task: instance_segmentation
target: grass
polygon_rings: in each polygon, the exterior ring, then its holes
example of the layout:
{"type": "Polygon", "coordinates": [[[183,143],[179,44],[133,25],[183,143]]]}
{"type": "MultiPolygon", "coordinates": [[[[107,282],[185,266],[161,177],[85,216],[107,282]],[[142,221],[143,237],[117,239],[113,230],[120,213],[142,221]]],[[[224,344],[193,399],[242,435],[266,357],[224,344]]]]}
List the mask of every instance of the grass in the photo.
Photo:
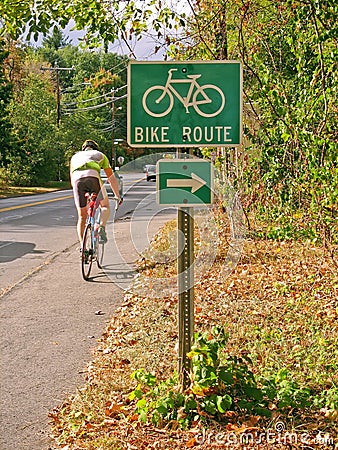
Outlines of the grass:
{"type": "Polygon", "coordinates": [[[9,186],[2,184],[0,186],[0,198],[6,198],[10,197],[23,196],[43,193],[50,192],[62,189],[69,189],[70,185],[68,181],[63,182],[59,182],[55,181],[56,182],[48,182],[45,186],[33,187],[25,187],[9,186]]]}
{"type": "MultiPolygon", "coordinates": [[[[306,434],[312,447],[302,446],[302,442],[293,443],[291,448],[328,448],[327,443],[318,443],[318,433],[326,433],[330,444],[337,445],[338,417],[338,279],[336,262],[320,248],[306,243],[248,238],[245,243],[241,259],[229,278],[219,280],[219,275],[225,260],[225,249],[229,232],[222,217],[218,222],[221,245],[211,268],[199,281],[195,288],[195,330],[208,331],[215,325],[223,325],[230,336],[227,348],[228,355],[247,355],[253,362],[251,369],[256,376],[272,375],[284,370],[301,386],[309,387],[321,401],[315,409],[296,411],[290,408],[282,412],[270,405],[274,415],[269,419],[225,415],[223,423],[208,421],[207,432],[226,436],[253,428],[255,433],[266,433],[282,421],[288,433],[306,434]]],[[[51,413],[54,435],[57,442],[68,449],[180,449],[197,447],[201,450],[219,448],[215,439],[200,440],[203,424],[199,423],[191,430],[176,429],[171,426],[157,428],[149,423],[141,425],[127,396],[136,386],[130,375],[137,369],[143,368],[148,372],[154,372],[159,380],[167,380],[177,366],[177,299],[174,294],[162,299],[126,294],[123,303],[112,319],[97,347],[94,360],[89,365],[85,383],[73,397],[68,399],[51,413]]],[[[140,276],[154,277],[171,276],[175,274],[175,263],[169,260],[155,265],[153,256],[161,249],[168,248],[175,225],[171,222],[157,235],[151,247],[139,262],[140,276]]],[[[290,448],[289,443],[284,441],[274,444],[273,448],[290,448]]],[[[272,444],[266,442],[255,448],[270,449],[272,444]]],[[[244,448],[240,442],[230,448],[244,448]]],[[[196,249],[202,246],[197,235],[196,249]]]]}

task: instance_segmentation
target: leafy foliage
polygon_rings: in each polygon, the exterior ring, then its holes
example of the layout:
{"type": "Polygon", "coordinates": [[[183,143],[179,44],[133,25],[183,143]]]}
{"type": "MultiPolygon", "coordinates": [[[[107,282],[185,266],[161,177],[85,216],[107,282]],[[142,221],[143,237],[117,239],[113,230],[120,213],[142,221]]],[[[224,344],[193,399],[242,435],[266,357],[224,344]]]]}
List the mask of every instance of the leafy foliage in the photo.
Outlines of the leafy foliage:
{"type": "Polygon", "coordinates": [[[139,382],[128,398],[135,402],[136,412],[140,421],[145,423],[149,420],[156,425],[163,425],[173,421],[183,427],[191,426],[192,422],[203,421],[210,419],[227,422],[229,417],[228,411],[234,411],[243,415],[257,415],[269,417],[276,408],[282,413],[285,408],[299,409],[311,406],[313,402],[312,393],[309,388],[300,387],[290,376],[285,369],[281,369],[277,375],[266,378],[260,377],[259,383],[250,367],[253,363],[245,354],[239,357],[226,354],[225,349],[228,337],[222,326],[216,326],[211,332],[195,333],[195,341],[189,356],[192,362],[191,386],[184,393],[180,390],[177,373],[166,381],[158,383],[154,375],[147,373],[142,369],[135,371],[131,377],[139,382]]]}
{"type": "MultiPolygon", "coordinates": [[[[12,95],[12,91],[13,87],[9,79],[5,75],[4,71],[0,70],[0,167],[4,167],[6,164],[8,155],[10,151],[11,145],[13,145],[13,138],[11,133],[11,129],[8,110],[8,106],[10,102],[12,95]]],[[[5,61],[9,54],[9,52],[5,50],[5,42],[0,39],[0,68],[3,67],[5,61]]]]}
{"type": "Polygon", "coordinates": [[[31,72],[23,81],[24,85],[20,91],[15,96],[9,108],[11,115],[11,122],[19,144],[19,151],[10,155],[6,169],[9,179],[17,185],[31,185],[51,180],[56,171],[58,152],[55,136],[57,136],[56,127],[52,125],[55,120],[55,98],[48,84],[38,76],[31,72]],[[45,126],[49,123],[49,127],[45,126]]]}
{"type": "Polygon", "coordinates": [[[336,216],[337,177],[336,162],[337,155],[336,132],[337,117],[334,113],[334,107],[337,97],[337,73],[335,69],[337,26],[338,8],[331,2],[322,4],[312,1],[307,3],[299,2],[287,2],[264,9],[260,14],[262,26],[256,33],[254,28],[257,18],[249,9],[245,12],[247,21],[242,31],[245,41],[241,51],[244,65],[250,75],[248,79],[250,86],[247,91],[254,116],[259,120],[259,128],[248,127],[248,136],[252,142],[250,150],[260,149],[257,169],[245,179],[250,190],[251,199],[256,207],[260,207],[261,212],[278,221],[281,216],[290,217],[288,221],[289,227],[294,228],[294,213],[302,210],[301,216],[317,239],[337,241],[337,229],[331,234],[328,229],[334,227],[336,216]],[[279,22],[278,33],[276,28],[268,28],[273,22],[279,22]],[[270,17],[265,17],[268,9],[270,17]]]}
{"type": "Polygon", "coordinates": [[[72,19],[75,24],[74,29],[84,30],[83,44],[88,48],[95,48],[100,47],[107,51],[109,43],[113,43],[117,38],[121,38],[133,57],[134,55],[130,42],[135,36],[137,40],[143,32],[154,29],[162,36],[161,29],[164,27],[175,32],[185,24],[185,12],[177,13],[173,11],[173,1],[166,5],[156,0],[148,0],[143,3],[129,1],[122,5],[119,0],[112,0],[108,2],[97,2],[89,0],[79,2],[55,0],[49,1],[41,0],[37,8],[34,1],[24,0],[18,6],[9,0],[5,0],[0,6],[0,13],[2,20],[0,32],[9,34],[12,38],[16,39],[26,31],[29,39],[33,38],[37,41],[41,33],[46,36],[52,27],[64,29],[72,19]]]}
{"type": "Polygon", "coordinates": [[[233,150],[221,155],[226,173],[241,191],[246,208],[251,208],[271,226],[279,230],[278,235],[268,231],[267,236],[282,238],[307,238],[320,241],[327,245],[338,242],[337,219],[337,200],[338,184],[337,161],[337,66],[338,8],[336,2],[294,1],[236,0],[225,2],[210,0],[201,0],[196,3],[194,12],[189,21],[190,39],[183,44],[178,39],[172,46],[172,56],[184,59],[238,59],[242,61],[244,72],[244,120],[245,148],[233,150]]]}
{"type": "MultiPolygon", "coordinates": [[[[112,145],[112,127],[116,138],[125,140],[126,130],[126,100],[119,100],[114,123],[112,121],[112,92],[126,86],[126,63],[128,59],[114,54],[106,54],[102,52],[93,53],[68,45],[60,33],[55,32],[45,40],[42,47],[35,49],[12,42],[7,43],[9,50],[3,59],[4,73],[9,81],[1,85],[4,93],[6,88],[11,95],[7,95],[6,119],[3,123],[8,135],[2,134],[4,141],[1,152],[3,170],[1,175],[6,183],[21,185],[39,184],[54,180],[68,179],[69,174],[68,162],[72,154],[80,148],[83,141],[88,138],[88,134],[100,144],[101,149],[110,156],[112,145]],[[57,106],[58,90],[60,95],[60,105],[61,121],[57,121],[57,106]],[[56,72],[57,67],[70,69],[56,72]]],[[[115,96],[122,96],[126,91],[124,87],[124,91],[116,92],[115,96]]],[[[124,149],[119,147],[119,152],[123,155],[124,149]]]]}

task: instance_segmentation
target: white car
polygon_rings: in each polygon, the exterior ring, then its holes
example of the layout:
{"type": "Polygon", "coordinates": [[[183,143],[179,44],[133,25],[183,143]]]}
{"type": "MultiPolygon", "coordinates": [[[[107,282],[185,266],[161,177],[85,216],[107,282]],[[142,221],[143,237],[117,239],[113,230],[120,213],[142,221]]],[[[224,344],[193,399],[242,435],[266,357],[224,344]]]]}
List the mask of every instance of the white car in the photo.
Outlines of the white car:
{"type": "Polygon", "coordinates": [[[149,165],[147,166],[146,175],[146,180],[149,181],[156,181],[156,165],[149,165]]]}
{"type": "MultiPolygon", "coordinates": [[[[111,195],[115,196],[114,195],[110,184],[108,181],[107,176],[104,170],[105,169],[101,169],[100,174],[100,176],[102,180],[107,191],[108,196],[111,195]]],[[[123,182],[122,175],[121,177],[115,169],[114,174],[117,180],[119,188],[119,193],[120,197],[123,197],[123,182]]]]}
{"type": "Polygon", "coordinates": [[[146,173],[148,171],[149,167],[153,166],[151,164],[147,164],[143,166],[143,172],[146,173]]]}

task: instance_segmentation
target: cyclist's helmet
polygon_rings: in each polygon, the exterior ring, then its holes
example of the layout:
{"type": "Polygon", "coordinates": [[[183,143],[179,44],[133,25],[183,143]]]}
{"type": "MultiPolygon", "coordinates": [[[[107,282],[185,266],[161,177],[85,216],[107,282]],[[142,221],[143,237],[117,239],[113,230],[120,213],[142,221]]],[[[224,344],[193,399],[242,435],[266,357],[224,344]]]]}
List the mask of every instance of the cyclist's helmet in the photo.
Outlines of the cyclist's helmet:
{"type": "Polygon", "coordinates": [[[99,145],[93,140],[87,140],[83,143],[82,147],[82,151],[89,150],[99,150],[99,145]]]}

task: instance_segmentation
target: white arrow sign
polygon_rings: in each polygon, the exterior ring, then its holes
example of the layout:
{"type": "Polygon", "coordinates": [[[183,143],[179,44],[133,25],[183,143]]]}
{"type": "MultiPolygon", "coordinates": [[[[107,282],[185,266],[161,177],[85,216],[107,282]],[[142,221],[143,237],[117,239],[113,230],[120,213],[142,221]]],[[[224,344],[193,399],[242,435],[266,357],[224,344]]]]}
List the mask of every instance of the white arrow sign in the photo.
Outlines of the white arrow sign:
{"type": "Polygon", "coordinates": [[[206,184],[207,182],[192,172],[191,177],[192,178],[180,179],[168,179],[167,182],[167,187],[170,188],[191,188],[191,192],[193,193],[195,192],[206,184]]]}

